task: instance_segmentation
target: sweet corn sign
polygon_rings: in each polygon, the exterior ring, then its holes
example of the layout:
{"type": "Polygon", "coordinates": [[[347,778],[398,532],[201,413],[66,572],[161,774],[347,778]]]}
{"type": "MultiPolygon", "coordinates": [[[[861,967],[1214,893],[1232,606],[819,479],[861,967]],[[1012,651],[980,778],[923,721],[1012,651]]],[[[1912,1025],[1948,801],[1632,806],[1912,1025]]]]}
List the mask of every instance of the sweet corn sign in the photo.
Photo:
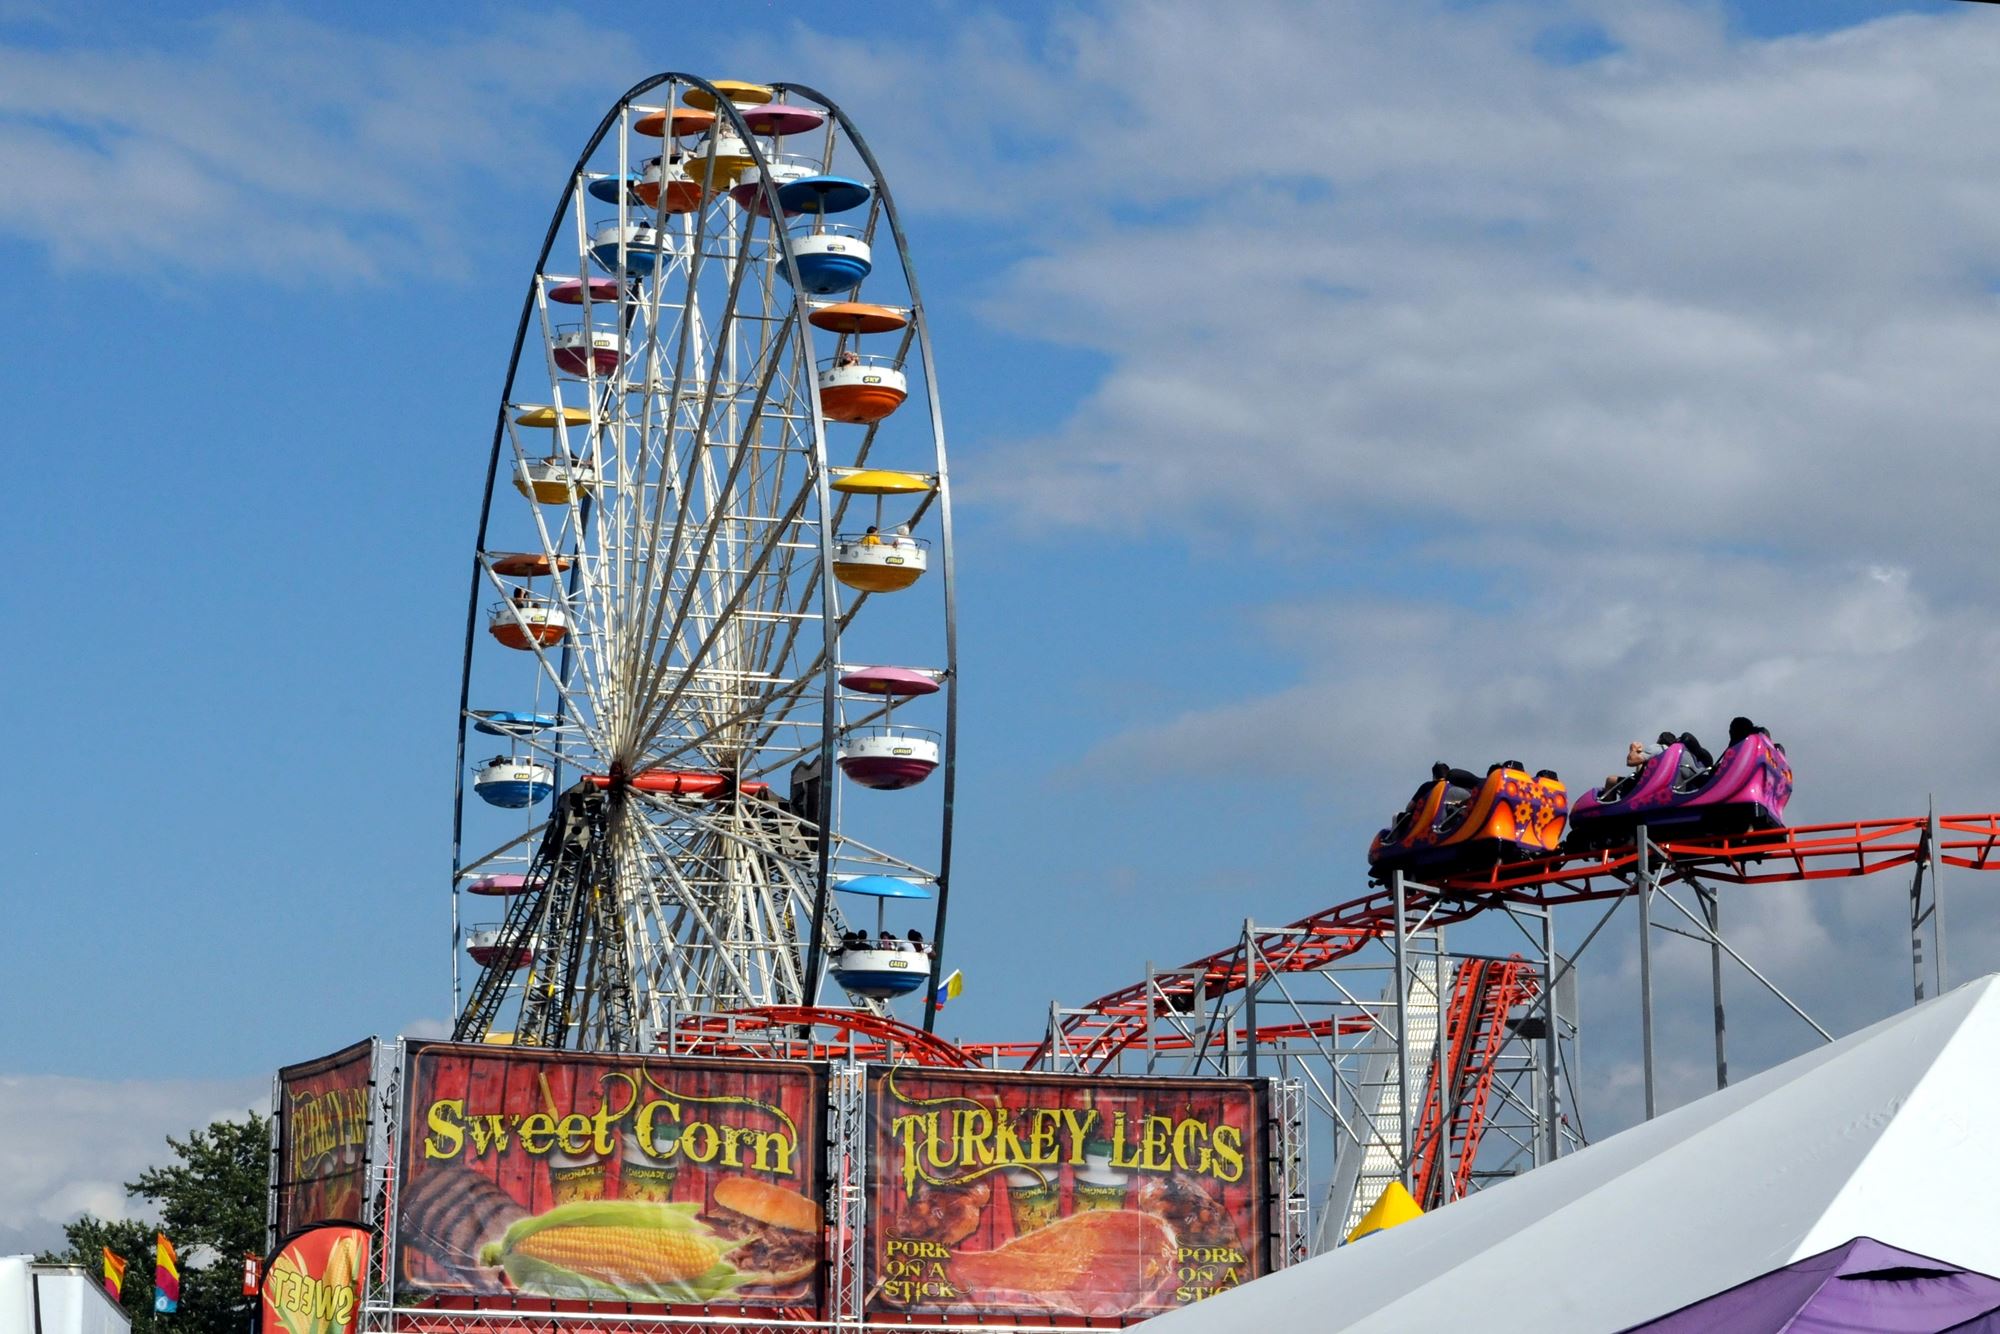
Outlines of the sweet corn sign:
{"type": "Polygon", "coordinates": [[[821,1280],[821,1168],[825,1081],[818,1066],[774,1061],[741,1062],[514,1050],[444,1044],[412,1044],[406,1067],[401,1162],[407,1165],[396,1195],[398,1301],[407,1296],[489,1295],[556,1306],[576,1302],[753,1307],[817,1306],[821,1280]]]}
{"type": "Polygon", "coordinates": [[[288,1237],[264,1268],[259,1297],[261,1334],[352,1334],[360,1315],[363,1278],[367,1270],[370,1238],[368,1231],[355,1225],[334,1224],[311,1227],[288,1237]]]}
{"type": "Polygon", "coordinates": [[[1010,1314],[1118,1319],[1140,1317],[1183,1306],[1267,1272],[1270,1250],[1270,1158],[1264,1087],[1252,1081],[1136,1079],[1096,1080],[935,1069],[875,1068],[869,1082],[869,1313],[882,1316],[963,1317],[1010,1314]]]}

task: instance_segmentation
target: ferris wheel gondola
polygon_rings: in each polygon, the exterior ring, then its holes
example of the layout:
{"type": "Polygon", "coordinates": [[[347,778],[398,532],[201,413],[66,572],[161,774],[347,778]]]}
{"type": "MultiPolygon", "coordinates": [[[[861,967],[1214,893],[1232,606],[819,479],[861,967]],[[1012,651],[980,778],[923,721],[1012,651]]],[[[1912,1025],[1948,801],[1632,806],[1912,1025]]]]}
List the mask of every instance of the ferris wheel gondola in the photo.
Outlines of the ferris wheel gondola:
{"type": "Polygon", "coordinates": [[[507,918],[479,940],[471,986],[458,985],[458,899],[454,897],[454,1001],[459,1038],[634,1050],[686,1013],[817,1002],[827,974],[855,1005],[880,1011],[923,987],[888,988],[839,963],[851,935],[834,895],[844,886],[881,882],[923,887],[933,931],[920,974],[931,978],[948,905],[955,671],[949,503],[943,434],[922,304],[886,180],[849,118],[811,89],[662,75],[630,91],[608,114],[569,178],[531,284],[499,408],[475,558],[461,699],[453,890],[505,900],[507,918]],[[465,764],[467,732],[507,737],[512,753],[465,764]],[[878,660],[920,665],[855,668],[845,656],[851,642],[878,660]],[[865,612],[876,596],[897,597],[899,612],[879,621],[865,612]],[[895,335],[862,354],[862,336],[895,335]]]}

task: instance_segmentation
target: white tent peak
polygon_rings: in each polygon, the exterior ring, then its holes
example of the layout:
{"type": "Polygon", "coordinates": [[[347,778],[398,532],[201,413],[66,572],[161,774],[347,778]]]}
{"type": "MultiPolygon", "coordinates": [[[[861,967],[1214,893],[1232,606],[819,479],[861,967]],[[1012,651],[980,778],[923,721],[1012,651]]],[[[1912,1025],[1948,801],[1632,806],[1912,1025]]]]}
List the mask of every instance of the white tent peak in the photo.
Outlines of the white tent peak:
{"type": "Polygon", "coordinates": [[[1990,1212],[2000,1195],[2000,1095],[2000,975],[1991,975],[1448,1207],[1147,1324],[1165,1334],[1288,1329],[1402,1331],[1472,1327],[1483,1333],[1620,1330],[1861,1235],[1988,1274],[2000,1274],[2000,1234],[1990,1212]]]}

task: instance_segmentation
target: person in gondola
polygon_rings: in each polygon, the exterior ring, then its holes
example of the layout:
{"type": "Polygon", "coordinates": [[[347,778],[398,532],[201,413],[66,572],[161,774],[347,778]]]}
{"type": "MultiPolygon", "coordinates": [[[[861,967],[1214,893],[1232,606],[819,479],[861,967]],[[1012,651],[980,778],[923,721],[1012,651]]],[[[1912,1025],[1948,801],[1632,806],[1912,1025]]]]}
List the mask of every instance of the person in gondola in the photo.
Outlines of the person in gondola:
{"type": "Polygon", "coordinates": [[[923,937],[917,929],[911,928],[907,934],[911,947],[918,952],[923,952],[925,948],[923,937]]]}
{"type": "Polygon", "coordinates": [[[877,526],[871,525],[867,528],[862,540],[863,545],[881,545],[882,541],[877,526]]]}
{"type": "Polygon", "coordinates": [[[1729,728],[1729,746],[1733,748],[1752,735],[1762,735],[1769,740],[1770,734],[1769,729],[1756,724],[1746,717],[1739,716],[1731,720],[1729,728]]]}
{"type": "Polygon", "coordinates": [[[835,360],[836,368],[850,368],[860,365],[860,359],[857,353],[850,349],[843,349],[837,356],[835,360]]]}
{"type": "Polygon", "coordinates": [[[1456,806],[1462,806],[1480,786],[1482,780],[1469,771],[1440,761],[1433,764],[1430,779],[1419,785],[1393,826],[1394,836],[1399,839],[1408,836],[1432,786],[1441,781],[1447,784],[1439,814],[1443,816],[1456,806]]]}
{"type": "Polygon", "coordinates": [[[1713,757],[1692,734],[1662,731],[1654,744],[1646,744],[1636,740],[1629,742],[1624,765],[1633,772],[1626,775],[1608,775],[1600,792],[1600,800],[1614,800],[1621,796],[1634,785],[1646,765],[1671,745],[1679,744],[1682,748],[1675,780],[1676,786],[1686,786],[1712,767],[1713,757]]]}

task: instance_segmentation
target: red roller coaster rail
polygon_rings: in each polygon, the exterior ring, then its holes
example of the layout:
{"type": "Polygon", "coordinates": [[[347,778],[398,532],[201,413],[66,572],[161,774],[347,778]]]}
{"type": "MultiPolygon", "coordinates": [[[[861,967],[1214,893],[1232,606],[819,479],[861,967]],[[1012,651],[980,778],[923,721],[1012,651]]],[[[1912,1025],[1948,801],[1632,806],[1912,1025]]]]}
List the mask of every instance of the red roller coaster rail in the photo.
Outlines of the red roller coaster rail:
{"type": "MultiPolygon", "coordinates": [[[[1934,846],[1929,817],[1815,825],[1729,836],[1653,842],[1661,884],[1688,880],[1745,885],[1860,877],[1915,864],[1927,858],[1943,865],[1982,871],[2000,869],[2000,813],[1938,816],[1934,846]]],[[[1543,908],[1615,898],[1632,891],[1639,865],[1636,846],[1579,854],[1559,854],[1427,884],[1405,882],[1405,911],[1438,926],[1462,922],[1492,908],[1514,905],[1543,908]]],[[[1066,1014],[1061,1025],[1063,1049],[1081,1069],[1103,1072],[1127,1049],[1144,1040],[1161,1002],[1211,1000],[1244,988],[1253,969],[1245,941],[1147,982],[1134,983],[1066,1014]]],[[[1395,895],[1387,887],[1253,936],[1257,973],[1310,971],[1347,956],[1394,932],[1395,895]]],[[[1050,1039],[1039,1043],[969,1044],[964,1051],[980,1058],[1022,1058],[1032,1067],[1049,1055],[1050,1039]]]]}

